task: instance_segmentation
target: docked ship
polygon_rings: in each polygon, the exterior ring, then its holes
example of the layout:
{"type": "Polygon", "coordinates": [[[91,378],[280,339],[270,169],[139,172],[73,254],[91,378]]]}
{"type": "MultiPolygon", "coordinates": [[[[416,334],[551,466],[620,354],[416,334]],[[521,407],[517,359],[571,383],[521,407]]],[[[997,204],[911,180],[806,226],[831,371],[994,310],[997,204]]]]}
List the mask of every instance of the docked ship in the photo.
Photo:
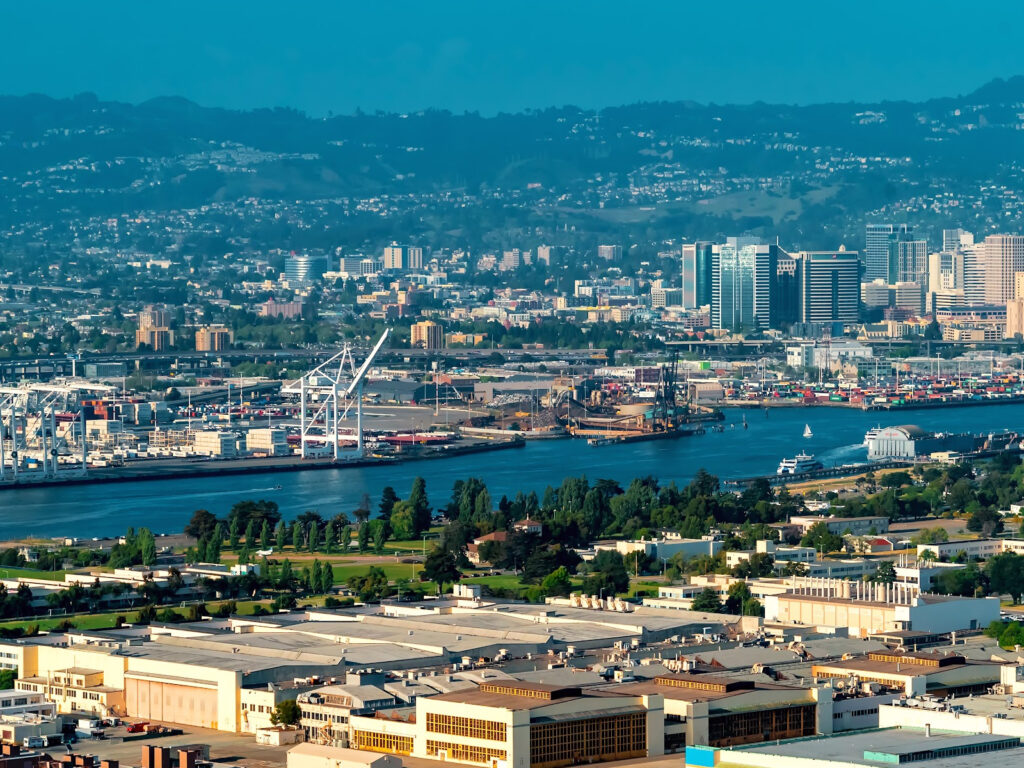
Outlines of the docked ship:
{"type": "Polygon", "coordinates": [[[1020,434],[1010,431],[978,433],[951,433],[926,431],[912,424],[870,429],[865,436],[870,461],[896,460],[915,461],[931,456],[940,456],[947,459],[994,454],[1006,450],[1020,450],[1020,434]]]}
{"type": "Polygon", "coordinates": [[[870,444],[871,440],[877,438],[881,432],[883,428],[879,426],[874,427],[876,428],[872,428],[867,431],[864,438],[863,445],[867,446],[870,444]]]}
{"type": "Polygon", "coordinates": [[[795,475],[820,470],[824,468],[821,462],[815,459],[813,455],[800,452],[795,458],[785,458],[781,461],[777,471],[777,475],[795,475]]]}

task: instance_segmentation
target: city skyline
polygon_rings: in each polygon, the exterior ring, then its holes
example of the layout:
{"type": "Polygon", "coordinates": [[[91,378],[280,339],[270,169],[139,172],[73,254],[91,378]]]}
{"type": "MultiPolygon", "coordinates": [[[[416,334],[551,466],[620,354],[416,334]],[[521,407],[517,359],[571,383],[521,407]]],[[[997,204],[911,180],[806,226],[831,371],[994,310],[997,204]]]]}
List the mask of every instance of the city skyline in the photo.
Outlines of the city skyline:
{"type": "Polygon", "coordinates": [[[1018,39],[1024,7],[991,2],[693,4],[411,2],[371,3],[55,3],[7,8],[0,31],[0,641],[0,765],[12,768],[545,768],[602,767],[862,768],[918,762],[931,768],[963,768],[985,752],[1009,765],[1024,763],[1024,104],[1018,39]]]}

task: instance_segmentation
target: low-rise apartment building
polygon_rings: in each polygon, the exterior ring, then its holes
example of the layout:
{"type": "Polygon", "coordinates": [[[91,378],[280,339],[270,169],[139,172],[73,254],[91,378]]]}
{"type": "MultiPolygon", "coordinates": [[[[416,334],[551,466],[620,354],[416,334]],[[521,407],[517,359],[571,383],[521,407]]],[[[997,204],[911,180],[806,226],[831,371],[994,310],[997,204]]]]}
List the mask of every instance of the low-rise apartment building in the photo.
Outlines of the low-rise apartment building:
{"type": "Polygon", "coordinates": [[[933,544],[917,544],[917,553],[918,559],[927,552],[937,560],[948,560],[956,558],[962,555],[969,559],[986,559],[1005,552],[1013,552],[1017,554],[1024,554],[1024,540],[1018,539],[986,539],[982,538],[950,541],[933,544]]]}
{"type": "Polygon", "coordinates": [[[889,518],[884,516],[837,517],[818,515],[807,515],[805,516],[792,516],[788,523],[797,526],[802,534],[806,534],[812,526],[818,523],[825,523],[830,533],[841,535],[848,533],[857,536],[885,533],[889,528],[889,518]]]}

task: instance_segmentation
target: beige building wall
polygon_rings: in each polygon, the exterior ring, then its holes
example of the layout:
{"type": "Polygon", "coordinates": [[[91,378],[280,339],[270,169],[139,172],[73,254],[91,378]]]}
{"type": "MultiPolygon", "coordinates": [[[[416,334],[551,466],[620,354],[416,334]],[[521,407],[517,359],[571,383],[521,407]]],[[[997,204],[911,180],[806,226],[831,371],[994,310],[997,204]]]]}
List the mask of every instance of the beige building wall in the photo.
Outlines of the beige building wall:
{"type": "Polygon", "coordinates": [[[983,242],[985,266],[985,301],[990,304],[1004,304],[1015,296],[1015,274],[1024,270],[1024,236],[1016,235],[989,235],[983,242]]]}
{"type": "Polygon", "coordinates": [[[240,708],[241,672],[150,658],[115,655],[108,649],[73,644],[67,647],[37,646],[34,660],[28,653],[19,671],[19,677],[47,677],[67,668],[82,668],[97,671],[103,686],[123,691],[122,715],[202,727],[237,733],[241,727],[240,708]]]}
{"type": "Polygon", "coordinates": [[[1020,297],[1009,300],[1006,306],[1006,322],[1004,338],[1011,339],[1018,334],[1024,335],[1024,297],[1020,297]]]}
{"type": "Polygon", "coordinates": [[[503,761],[507,768],[529,768],[530,743],[529,738],[530,710],[517,710],[489,707],[436,699],[418,699],[417,707],[414,756],[458,762],[448,751],[444,755],[427,744],[433,742],[464,745],[468,747],[489,750],[495,753],[494,758],[503,761]],[[427,730],[428,714],[466,718],[488,722],[497,722],[505,725],[505,739],[501,741],[448,734],[436,733],[427,730]]]}
{"type": "MultiPolygon", "coordinates": [[[[492,768],[531,768],[531,710],[478,705],[435,698],[417,699],[416,723],[379,717],[350,717],[349,745],[355,749],[376,749],[366,744],[385,740],[371,738],[371,734],[401,738],[413,738],[412,756],[448,762],[488,766],[492,768]],[[503,738],[491,738],[439,732],[428,728],[428,715],[468,719],[479,725],[503,726],[503,738]],[[465,757],[470,751],[476,756],[472,759],[465,757]]],[[[602,710],[617,711],[621,706],[643,704],[646,708],[646,748],[648,756],[663,755],[665,719],[664,698],[659,694],[631,697],[610,697],[605,700],[588,697],[549,701],[541,706],[544,717],[582,715],[588,718],[600,718],[602,710]]]]}
{"type": "Polygon", "coordinates": [[[783,623],[796,623],[848,628],[851,636],[864,637],[870,634],[898,629],[896,617],[896,606],[892,604],[867,604],[848,601],[834,601],[824,598],[820,600],[792,599],[784,595],[765,598],[768,600],[776,600],[778,608],[774,618],[783,623]]]}

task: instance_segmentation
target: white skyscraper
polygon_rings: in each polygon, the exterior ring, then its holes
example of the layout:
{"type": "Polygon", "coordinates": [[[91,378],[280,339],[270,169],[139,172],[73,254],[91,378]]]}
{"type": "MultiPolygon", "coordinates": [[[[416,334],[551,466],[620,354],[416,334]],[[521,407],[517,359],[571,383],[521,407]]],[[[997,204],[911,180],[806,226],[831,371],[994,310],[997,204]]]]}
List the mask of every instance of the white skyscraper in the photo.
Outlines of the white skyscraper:
{"type": "Polygon", "coordinates": [[[986,301],[986,265],[984,244],[980,243],[961,248],[964,262],[964,283],[963,287],[965,303],[970,306],[984,305],[986,301]]]}
{"type": "Polygon", "coordinates": [[[944,290],[962,289],[964,285],[964,253],[959,249],[930,254],[928,258],[928,290],[932,293],[944,290]]]}
{"type": "Polygon", "coordinates": [[[1016,235],[989,235],[983,242],[985,270],[984,285],[985,303],[993,305],[1004,305],[1014,297],[1014,287],[1015,273],[1024,271],[1024,236],[1016,235]]]}

